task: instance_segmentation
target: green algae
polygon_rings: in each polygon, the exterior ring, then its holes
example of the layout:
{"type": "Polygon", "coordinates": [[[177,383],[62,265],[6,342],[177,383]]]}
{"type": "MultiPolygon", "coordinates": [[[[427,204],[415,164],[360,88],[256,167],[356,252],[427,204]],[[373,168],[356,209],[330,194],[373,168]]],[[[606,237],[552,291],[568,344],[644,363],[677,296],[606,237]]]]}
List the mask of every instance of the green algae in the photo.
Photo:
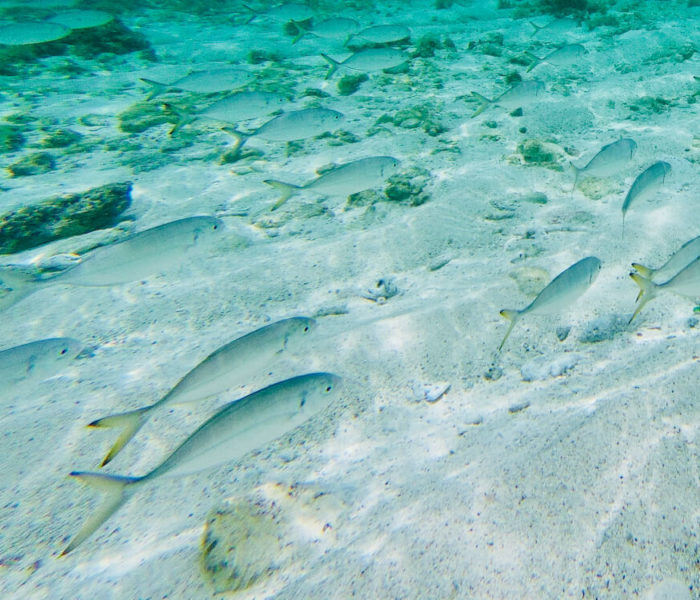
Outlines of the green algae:
{"type": "Polygon", "coordinates": [[[119,123],[119,129],[125,133],[140,133],[150,128],[168,123],[175,125],[180,120],[175,112],[170,110],[164,110],[162,105],[153,104],[146,102],[138,102],[117,115],[119,123]]]}
{"type": "Polygon", "coordinates": [[[19,127],[7,124],[0,124],[0,152],[7,153],[15,152],[21,149],[25,145],[26,140],[19,127]]]}
{"type": "Polygon", "coordinates": [[[83,136],[79,133],[70,129],[57,129],[49,134],[40,141],[40,146],[47,148],[64,148],[78,143],[82,140],[83,136]]]}
{"type": "Polygon", "coordinates": [[[8,166],[7,169],[12,177],[21,177],[42,174],[56,169],[56,161],[52,154],[45,152],[35,152],[24,156],[14,163],[8,166]]]}
{"type": "Polygon", "coordinates": [[[117,223],[119,217],[131,204],[131,182],[104,185],[81,193],[55,197],[0,215],[0,253],[12,253],[32,248],[54,240],[69,237],[112,226],[117,223]]]}
{"type": "Polygon", "coordinates": [[[354,94],[359,88],[362,83],[368,80],[368,76],[364,72],[356,75],[345,75],[338,80],[337,86],[338,94],[342,96],[348,96],[354,94]]]}

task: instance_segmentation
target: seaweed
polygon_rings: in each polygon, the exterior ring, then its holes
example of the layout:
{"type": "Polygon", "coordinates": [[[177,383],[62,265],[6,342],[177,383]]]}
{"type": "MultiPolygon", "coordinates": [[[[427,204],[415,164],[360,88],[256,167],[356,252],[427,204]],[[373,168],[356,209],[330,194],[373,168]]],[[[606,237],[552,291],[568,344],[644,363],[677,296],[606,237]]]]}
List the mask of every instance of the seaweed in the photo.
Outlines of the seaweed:
{"type": "Polygon", "coordinates": [[[54,197],[38,203],[23,207],[0,216],[0,253],[12,253],[32,248],[54,240],[69,237],[112,226],[118,221],[119,215],[129,207],[131,202],[131,182],[124,182],[105,185],[80,193],[54,197]]]}

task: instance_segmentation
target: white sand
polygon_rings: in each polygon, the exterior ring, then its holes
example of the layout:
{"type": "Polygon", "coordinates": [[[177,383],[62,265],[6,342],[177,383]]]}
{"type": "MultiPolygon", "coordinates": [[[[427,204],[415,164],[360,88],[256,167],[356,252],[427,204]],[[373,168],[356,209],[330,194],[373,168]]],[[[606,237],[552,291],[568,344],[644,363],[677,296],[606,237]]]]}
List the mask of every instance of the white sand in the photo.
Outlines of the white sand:
{"type": "MultiPolygon", "coordinates": [[[[273,47],[306,70],[289,73],[298,90],[319,86],[334,95],[322,104],[347,114],[343,127],[362,139],[356,144],[330,147],[324,139],[305,141],[303,150],[288,158],[283,145],[251,138],[246,146],[263,150],[264,157],[221,166],[217,159],[232,139],[209,124],[199,123],[193,145],[174,151],[162,167],[133,173],[114,150],[63,156],[55,173],[0,181],[4,209],[60,193],[127,179],[134,180],[133,213],[139,229],[191,214],[217,214],[228,228],[206,257],[162,276],[106,290],[48,286],[2,313],[2,348],[45,337],[70,335],[95,350],[52,380],[23,384],[5,394],[0,419],[0,589],[4,599],[204,598],[213,596],[197,565],[205,516],[231,499],[263,493],[276,484],[322,491],[336,502],[331,538],[313,528],[306,562],[276,571],[240,598],[659,598],[670,588],[700,599],[700,502],[698,442],[698,326],[691,327],[693,302],[668,294],[649,303],[629,328],[600,343],[582,343],[578,337],[595,318],[631,315],[637,290],[628,276],[631,261],[657,266],[700,230],[697,206],[698,108],[685,100],[697,91],[698,62],[645,61],[659,48],[699,42],[698,12],[674,1],[663,16],[641,6],[653,27],[609,37],[607,28],[570,34],[590,51],[578,68],[537,67],[531,75],[546,82],[547,93],[515,119],[496,106],[469,120],[477,105],[456,99],[475,90],[492,98],[507,88],[498,77],[515,68],[505,57],[531,47],[531,27],[488,5],[489,20],[474,20],[475,6],[410,13],[391,3],[383,21],[409,24],[415,41],[426,32],[448,32],[458,51],[415,62],[409,74],[371,76],[354,96],[338,97],[318,52],[333,44],[308,35],[293,48],[276,23],[261,16],[247,28],[226,20],[150,11],[124,18],[152,40],[161,64],[124,56],[111,67],[75,59],[90,71],[74,80],[39,70],[31,81],[6,77],[0,115],[26,111],[103,140],[120,139],[115,114],[148,94],[137,78],[157,71],[178,76],[190,66],[244,58],[248,45],[273,47]],[[289,356],[286,375],[314,370],[334,371],[347,381],[341,400],[321,418],[237,463],[179,481],[164,479],[136,496],[69,557],[56,558],[100,497],[66,476],[72,469],[94,470],[115,434],[84,429],[94,418],[152,403],[217,346],[280,317],[327,314],[304,350],[289,356]],[[324,164],[387,154],[431,171],[430,201],[419,207],[378,203],[374,211],[344,210],[345,199],[299,194],[274,214],[267,211],[277,196],[262,180],[271,178],[303,184],[324,164]],[[523,307],[530,301],[509,275],[524,266],[546,270],[549,279],[587,254],[599,256],[604,268],[594,285],[568,314],[551,318],[527,317],[517,324],[496,365],[503,375],[494,382],[485,378],[506,328],[498,310],[523,307]],[[525,166],[510,158],[521,140],[534,137],[577,149],[581,161],[622,135],[634,138],[640,149],[622,175],[601,181],[599,201],[571,189],[573,173],[525,166]],[[435,103],[448,131],[437,138],[391,125],[371,138],[365,134],[380,115],[426,102],[435,103]],[[630,208],[621,238],[621,202],[635,175],[657,159],[672,163],[673,173],[655,199],[630,208]],[[574,366],[561,375],[524,383],[520,368],[534,360],[574,366]],[[467,51],[467,44],[497,29],[505,34],[504,58],[467,51]],[[675,101],[661,114],[636,114],[626,106],[645,94],[675,101]],[[379,279],[391,278],[400,293],[381,304],[363,298],[379,279]],[[450,383],[451,388],[437,403],[416,402],[415,385],[450,383]],[[89,112],[104,117],[100,125],[82,126],[76,119],[89,112]],[[547,194],[546,206],[521,200],[533,191],[547,194]],[[560,343],[554,334],[558,325],[572,325],[568,338],[560,343]],[[442,258],[452,259],[438,271],[427,268],[442,258]]],[[[230,395],[153,419],[109,467],[110,473],[145,474],[230,395]]],[[[134,136],[159,161],[169,125],[134,136]]],[[[364,26],[373,23],[369,15],[351,12],[364,26]]],[[[66,59],[45,59],[46,69],[66,59]]]]}

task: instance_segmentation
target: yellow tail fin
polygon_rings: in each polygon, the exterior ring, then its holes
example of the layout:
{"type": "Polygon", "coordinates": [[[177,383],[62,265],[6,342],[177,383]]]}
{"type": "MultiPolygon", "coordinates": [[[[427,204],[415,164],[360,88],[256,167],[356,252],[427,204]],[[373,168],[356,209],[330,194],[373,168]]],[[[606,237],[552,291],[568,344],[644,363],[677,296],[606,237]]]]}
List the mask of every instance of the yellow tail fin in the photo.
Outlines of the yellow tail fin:
{"type": "Polygon", "coordinates": [[[146,422],[151,406],[132,411],[108,416],[94,421],[88,424],[88,427],[99,428],[109,428],[114,427],[122,429],[121,433],[99,466],[103,467],[113,459],[146,422]]]}
{"type": "Polygon", "coordinates": [[[658,286],[649,279],[637,273],[631,273],[630,276],[640,288],[637,298],[637,305],[633,314],[628,323],[629,324],[639,313],[646,303],[654,297],[658,286]]]}
{"type": "Polygon", "coordinates": [[[125,492],[128,486],[141,480],[142,478],[116,476],[87,472],[71,472],[70,476],[77,478],[87,484],[105,493],[105,498],[94,513],[85,521],[82,527],[59,556],[65,556],[77,547],[91,535],[129,498],[125,492]]]}
{"type": "Polygon", "coordinates": [[[503,317],[510,321],[509,326],[503,339],[499,346],[498,351],[500,352],[502,348],[509,336],[521,313],[517,310],[502,309],[499,314],[503,317]]]}
{"type": "Polygon", "coordinates": [[[280,196],[279,198],[272,207],[271,210],[275,210],[281,206],[295,193],[300,189],[300,186],[270,179],[263,181],[280,192],[280,196]]]}

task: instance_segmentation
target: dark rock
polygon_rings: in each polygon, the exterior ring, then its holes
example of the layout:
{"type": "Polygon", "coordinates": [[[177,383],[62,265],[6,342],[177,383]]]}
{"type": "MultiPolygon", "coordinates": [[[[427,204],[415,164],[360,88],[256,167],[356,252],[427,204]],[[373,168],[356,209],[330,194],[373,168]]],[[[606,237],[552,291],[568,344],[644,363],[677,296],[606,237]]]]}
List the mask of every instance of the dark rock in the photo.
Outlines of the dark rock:
{"type": "Polygon", "coordinates": [[[26,250],[59,239],[69,237],[112,226],[117,223],[119,215],[130,206],[131,200],[130,194],[132,186],[130,182],[104,185],[78,194],[72,194],[51,198],[42,202],[15,210],[0,216],[0,253],[11,253],[26,250]]]}

